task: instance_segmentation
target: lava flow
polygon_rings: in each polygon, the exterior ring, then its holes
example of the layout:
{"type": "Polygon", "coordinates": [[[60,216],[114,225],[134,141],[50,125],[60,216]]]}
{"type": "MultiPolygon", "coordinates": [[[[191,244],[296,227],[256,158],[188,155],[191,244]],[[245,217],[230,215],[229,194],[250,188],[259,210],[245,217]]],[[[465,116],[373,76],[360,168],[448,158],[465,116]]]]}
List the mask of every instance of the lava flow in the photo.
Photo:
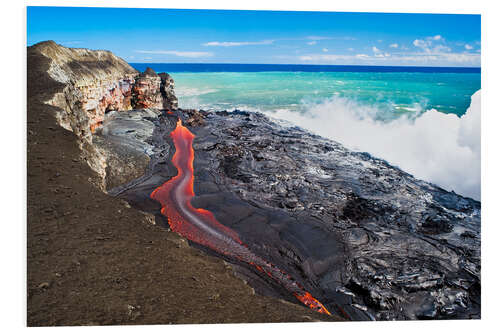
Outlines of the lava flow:
{"type": "Polygon", "coordinates": [[[239,238],[236,232],[218,222],[210,211],[192,207],[191,200],[194,196],[194,172],[193,168],[194,152],[192,145],[195,136],[187,128],[182,125],[180,118],[175,129],[171,134],[176,150],[172,160],[173,165],[177,168],[178,174],[167,182],[156,189],[151,193],[151,198],[161,203],[162,207],[161,213],[167,217],[171,229],[186,238],[192,241],[207,247],[226,256],[235,258],[254,267],[260,272],[264,273],[288,290],[303,304],[318,312],[330,315],[329,311],[297,282],[285,272],[251,252],[248,248],[239,238]]]}

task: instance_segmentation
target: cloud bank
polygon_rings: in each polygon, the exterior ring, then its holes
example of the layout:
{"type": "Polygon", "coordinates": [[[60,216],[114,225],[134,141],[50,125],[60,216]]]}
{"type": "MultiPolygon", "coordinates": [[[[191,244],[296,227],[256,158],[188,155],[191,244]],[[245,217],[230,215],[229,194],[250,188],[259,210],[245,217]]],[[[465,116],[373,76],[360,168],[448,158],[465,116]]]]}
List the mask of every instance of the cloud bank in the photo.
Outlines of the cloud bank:
{"type": "MultiPolygon", "coordinates": [[[[412,65],[435,66],[480,66],[481,57],[480,52],[468,52],[474,49],[471,45],[465,44],[464,49],[454,51],[441,35],[436,35],[413,40],[410,47],[396,43],[389,44],[388,47],[392,52],[388,52],[381,47],[371,46],[370,52],[353,54],[323,54],[317,53],[300,55],[296,59],[304,63],[330,64],[392,65],[412,65]]],[[[352,53],[355,49],[349,48],[352,53]]]]}

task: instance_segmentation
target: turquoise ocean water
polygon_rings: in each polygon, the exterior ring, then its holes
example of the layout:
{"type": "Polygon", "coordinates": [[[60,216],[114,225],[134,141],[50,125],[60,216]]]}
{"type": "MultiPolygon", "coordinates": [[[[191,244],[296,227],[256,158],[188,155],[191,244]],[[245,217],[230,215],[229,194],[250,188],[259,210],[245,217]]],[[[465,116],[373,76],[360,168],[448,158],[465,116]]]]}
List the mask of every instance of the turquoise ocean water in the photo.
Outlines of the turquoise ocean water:
{"type": "Polygon", "coordinates": [[[402,114],[420,112],[430,109],[435,109],[441,112],[463,115],[470,104],[470,96],[480,88],[480,75],[475,73],[380,73],[282,72],[257,72],[255,73],[172,73],[176,84],[176,93],[179,98],[180,106],[197,108],[231,110],[235,108],[268,111],[284,109],[300,112],[304,112],[313,104],[321,103],[328,99],[339,97],[349,99],[361,105],[368,105],[377,109],[381,117],[396,117],[402,114]]]}

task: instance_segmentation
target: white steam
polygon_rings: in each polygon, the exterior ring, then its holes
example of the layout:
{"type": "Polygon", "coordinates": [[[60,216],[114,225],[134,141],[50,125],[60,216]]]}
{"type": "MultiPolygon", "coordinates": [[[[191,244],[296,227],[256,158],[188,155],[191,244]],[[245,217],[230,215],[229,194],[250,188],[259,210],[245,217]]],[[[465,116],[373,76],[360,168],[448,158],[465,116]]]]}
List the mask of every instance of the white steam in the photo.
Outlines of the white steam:
{"type": "Polygon", "coordinates": [[[448,190],[479,200],[481,199],[480,172],[481,149],[480,138],[480,116],[481,96],[480,89],[471,98],[471,104],[466,113],[460,118],[453,114],[444,114],[433,109],[423,113],[418,117],[403,116],[388,123],[373,119],[378,112],[375,108],[363,105],[345,98],[334,97],[322,103],[310,106],[304,114],[287,110],[268,112],[269,116],[289,121],[301,127],[339,142],[351,149],[368,152],[374,156],[381,158],[419,178],[436,184],[448,190]]]}

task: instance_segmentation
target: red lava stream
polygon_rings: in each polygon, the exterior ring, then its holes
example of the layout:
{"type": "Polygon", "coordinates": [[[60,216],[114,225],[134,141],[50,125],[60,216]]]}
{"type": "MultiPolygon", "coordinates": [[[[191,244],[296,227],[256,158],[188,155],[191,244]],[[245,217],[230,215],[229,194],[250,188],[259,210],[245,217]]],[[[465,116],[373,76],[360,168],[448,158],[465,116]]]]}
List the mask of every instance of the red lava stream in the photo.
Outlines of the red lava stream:
{"type": "Polygon", "coordinates": [[[247,246],[240,240],[236,232],[218,222],[210,211],[193,207],[190,200],[195,196],[193,187],[194,181],[194,171],[193,167],[194,151],[192,145],[195,135],[182,125],[180,118],[175,129],[171,134],[176,150],[172,160],[173,165],[177,168],[178,174],[174,177],[156,189],[151,194],[151,198],[161,203],[162,207],[161,213],[167,217],[170,226],[173,231],[188,239],[229,257],[235,258],[254,267],[259,271],[266,274],[294,295],[303,304],[318,312],[330,315],[328,310],[287,273],[251,252],[247,246]]]}

